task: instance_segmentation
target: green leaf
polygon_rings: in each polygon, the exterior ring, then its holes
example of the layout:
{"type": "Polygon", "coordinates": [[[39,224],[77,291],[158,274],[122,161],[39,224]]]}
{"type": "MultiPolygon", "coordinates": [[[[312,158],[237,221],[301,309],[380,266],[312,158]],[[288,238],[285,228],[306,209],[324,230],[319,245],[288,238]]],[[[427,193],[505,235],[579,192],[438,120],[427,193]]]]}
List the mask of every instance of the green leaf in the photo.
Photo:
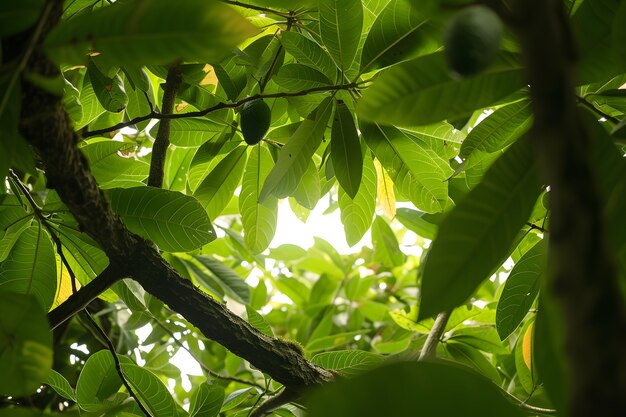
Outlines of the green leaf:
{"type": "Polygon", "coordinates": [[[95,241],[87,235],[76,230],[77,226],[73,222],[53,224],[55,229],[55,233],[59,238],[62,244],[68,251],[64,251],[71,264],[73,260],[76,265],[71,266],[79,282],[83,285],[85,285],[102,272],[108,265],[108,258],[95,241]]]}
{"type": "MultiPolygon", "coordinates": [[[[170,121],[170,142],[174,145],[182,147],[197,147],[219,135],[224,129],[224,125],[205,118],[184,118],[182,119],[174,119],[170,121]]],[[[159,125],[155,125],[151,132],[152,136],[155,136],[159,125]]]]}
{"type": "Polygon", "coordinates": [[[322,41],[337,65],[345,72],[350,68],[355,58],[360,42],[363,23],[363,6],[361,0],[319,0],[319,9],[320,33],[322,41]]]}
{"type": "Polygon", "coordinates": [[[62,397],[76,402],[76,396],[73,389],[65,377],[56,371],[51,369],[45,381],[45,383],[55,390],[62,397]]]}
{"type": "Polygon", "coordinates": [[[391,0],[378,16],[368,32],[361,58],[361,72],[365,72],[395,64],[404,60],[428,53],[432,53],[438,49],[439,45],[435,29],[424,17],[414,13],[411,6],[405,0],[391,0]]]}
{"type": "MultiPolygon", "coordinates": [[[[76,396],[78,404],[83,410],[90,412],[95,412],[106,408],[105,401],[118,391],[123,384],[115,368],[115,363],[110,351],[106,350],[101,350],[91,355],[84,365],[82,370],[79,376],[76,388],[76,396]]],[[[117,356],[121,361],[130,362],[129,358],[122,356],[117,356]]]]}
{"type": "Polygon", "coordinates": [[[362,178],[356,195],[352,198],[340,187],[338,193],[338,199],[340,210],[340,216],[345,232],[346,240],[349,246],[353,246],[359,242],[370,227],[373,217],[375,209],[377,178],[373,160],[370,152],[366,152],[362,166],[362,178]]]}
{"type": "Polygon", "coordinates": [[[239,205],[244,233],[244,240],[249,249],[254,253],[260,253],[268,247],[274,236],[277,227],[278,201],[276,197],[270,195],[263,204],[258,203],[261,187],[270,171],[273,163],[270,153],[265,146],[257,146],[252,149],[242,180],[242,186],[239,199],[239,205]]]}
{"type": "Polygon", "coordinates": [[[270,337],[274,337],[274,334],[270,326],[263,316],[260,314],[253,308],[246,304],[246,310],[248,318],[248,321],[252,326],[266,335],[270,337]]]}
{"type": "Polygon", "coordinates": [[[121,369],[126,379],[137,395],[142,403],[153,416],[178,416],[177,405],[166,387],[158,377],[148,370],[130,363],[121,363],[121,369]]]}
{"type": "Polygon", "coordinates": [[[34,223],[20,234],[9,255],[4,262],[0,263],[0,290],[13,292],[21,294],[30,294],[35,297],[45,311],[49,310],[53,303],[57,284],[57,275],[55,255],[53,245],[48,234],[44,230],[42,224],[34,223]]]}
{"type": "Polygon", "coordinates": [[[86,77],[88,77],[97,98],[105,110],[115,113],[120,112],[125,109],[128,103],[129,99],[125,91],[122,78],[117,74],[111,78],[101,72],[91,60],[88,65],[86,77]]]}
{"type": "Polygon", "coordinates": [[[473,128],[462,143],[459,155],[462,158],[467,158],[475,150],[492,153],[505,148],[524,134],[530,127],[532,119],[531,105],[530,100],[525,99],[498,109],[473,128]]]}
{"type": "Polygon", "coordinates": [[[453,340],[457,342],[466,344],[482,351],[494,354],[505,355],[510,353],[509,349],[505,347],[499,338],[496,330],[494,327],[483,326],[479,327],[464,327],[455,330],[449,340],[453,340]]]}
{"type": "Polygon", "coordinates": [[[358,330],[358,331],[339,333],[328,336],[323,337],[313,340],[306,345],[304,349],[308,352],[313,352],[323,350],[334,349],[345,345],[354,342],[356,336],[361,336],[368,332],[365,330],[358,330]]]}
{"type": "Polygon", "coordinates": [[[279,198],[287,197],[294,192],[307,169],[313,155],[321,143],[332,108],[332,102],[330,98],[326,98],[308,118],[304,120],[286,144],[280,150],[276,164],[268,175],[258,200],[263,204],[271,193],[279,198]]]}
{"type": "Polygon", "coordinates": [[[304,173],[297,187],[293,192],[293,196],[299,205],[309,210],[313,210],[321,197],[321,187],[319,173],[314,163],[311,162],[304,173]]]}
{"type": "Polygon", "coordinates": [[[215,1],[189,0],[180,3],[167,0],[147,0],[139,2],[124,2],[107,6],[64,21],[49,34],[44,43],[45,49],[54,60],[60,63],[85,63],[89,51],[99,53],[98,59],[117,65],[135,65],[139,62],[145,65],[166,65],[178,60],[185,61],[217,62],[226,55],[238,44],[247,38],[256,34],[257,30],[241,16],[228,6],[215,1]],[[167,15],[167,25],[162,19],[167,15]]]}
{"type": "Polygon", "coordinates": [[[212,257],[203,255],[193,257],[210,271],[218,282],[226,294],[237,301],[243,304],[250,304],[250,289],[242,277],[238,275],[235,271],[223,263],[212,257]]]}
{"type": "Polygon", "coordinates": [[[172,191],[149,187],[138,187],[126,189],[110,189],[109,194],[112,209],[119,214],[126,225],[131,231],[151,240],[163,250],[169,252],[188,251],[198,248],[215,239],[216,235],[212,225],[201,204],[193,197],[172,191]]]}
{"type": "Polygon", "coordinates": [[[289,54],[290,54],[300,63],[309,66],[318,70],[332,80],[336,78],[337,67],[326,51],[314,41],[307,38],[303,35],[294,31],[283,31],[280,36],[281,43],[289,54]]]}
{"type": "MultiPolygon", "coordinates": [[[[31,219],[30,216],[18,219],[14,222],[13,221],[9,222],[0,221],[0,232],[4,230],[4,234],[0,239],[0,263],[6,260],[16,242],[17,242],[23,231],[30,227],[31,223],[31,219]]],[[[9,214],[9,210],[1,210],[0,212],[2,216],[9,214]]]]}
{"type": "Polygon", "coordinates": [[[0,2],[0,37],[5,37],[19,32],[30,27],[31,25],[35,24],[41,12],[42,7],[45,3],[44,0],[21,0],[19,1],[6,1],[0,2]]]}
{"type": "Polygon", "coordinates": [[[425,125],[441,121],[445,119],[454,120],[470,114],[475,110],[485,107],[523,87],[522,69],[516,57],[511,55],[501,55],[497,62],[476,76],[460,79],[454,79],[448,70],[443,54],[438,52],[399,64],[383,71],[372,86],[365,91],[357,107],[357,114],[365,120],[388,124],[394,124],[408,126],[425,125]]]}
{"type": "Polygon", "coordinates": [[[331,139],[331,151],[330,155],[335,175],[342,188],[353,200],[358,190],[361,181],[363,160],[359,138],[352,113],[343,102],[338,101],[332,126],[331,139]]]}
{"type": "Polygon", "coordinates": [[[344,350],[340,351],[326,352],[315,355],[310,361],[314,364],[320,366],[326,369],[340,372],[344,375],[351,376],[355,376],[375,368],[383,363],[384,357],[375,353],[359,350],[344,350]]]}
{"type": "Polygon", "coordinates": [[[485,175],[483,181],[466,196],[445,219],[439,229],[439,233],[430,250],[424,269],[421,292],[420,319],[433,316],[439,312],[448,310],[465,302],[479,285],[503,262],[515,237],[530,215],[541,190],[537,176],[535,163],[530,145],[527,140],[522,139],[512,146],[496,161],[485,175]]]}
{"type": "Polygon", "coordinates": [[[76,122],[75,127],[76,129],[80,129],[86,126],[105,112],[105,110],[98,100],[88,76],[85,74],[81,81],[80,88],[80,94],[79,99],[82,109],[82,119],[76,122]]]}
{"type": "Polygon", "coordinates": [[[223,158],[198,187],[194,193],[194,195],[206,209],[209,218],[216,219],[232,198],[236,189],[239,185],[246,165],[247,157],[247,146],[239,146],[232,151],[224,158],[223,158]]]}
{"type": "Polygon", "coordinates": [[[446,180],[453,172],[448,163],[433,151],[424,147],[397,128],[370,124],[361,124],[361,130],[366,143],[388,173],[402,194],[410,200],[418,209],[431,213],[444,211],[448,204],[448,184],[446,180]]]}
{"type": "Polygon", "coordinates": [[[190,402],[189,413],[189,417],[216,417],[221,409],[225,395],[224,388],[218,385],[201,384],[197,389],[193,391],[190,402]]]}
{"type": "Polygon", "coordinates": [[[2,378],[0,378],[0,394],[8,396],[29,396],[33,394],[46,378],[51,369],[53,360],[52,339],[52,333],[49,328],[45,312],[41,305],[40,301],[31,294],[21,294],[2,290],[0,294],[0,367],[2,371],[2,378]]]}
{"type": "Polygon", "coordinates": [[[595,1],[583,1],[573,14],[570,20],[573,31],[576,36],[577,48],[580,58],[577,73],[580,84],[587,84],[592,82],[607,81],[610,77],[623,73],[626,68],[626,63],[623,59],[624,55],[619,43],[612,42],[622,42],[624,31],[622,25],[624,17],[624,9],[620,0],[597,0],[595,1]]]}
{"type": "Polygon", "coordinates": [[[546,263],[546,240],[541,240],[525,253],[515,266],[508,277],[498,303],[496,315],[496,327],[501,340],[507,338],[519,325],[525,317],[536,298],[541,284],[541,279],[545,273],[546,263]]]}
{"type": "Polygon", "coordinates": [[[109,140],[100,140],[91,142],[80,147],[83,154],[87,157],[93,174],[100,184],[106,186],[106,184],[115,180],[122,181],[126,180],[139,182],[145,180],[149,174],[149,166],[147,163],[130,158],[122,157],[120,154],[127,152],[133,152],[135,149],[135,145],[130,143],[126,143],[109,140]]]}
{"type": "Polygon", "coordinates": [[[414,232],[418,235],[424,238],[434,240],[437,233],[438,227],[434,224],[427,221],[423,218],[424,213],[419,212],[419,211],[407,208],[398,208],[396,211],[396,219],[402,223],[406,228],[414,232]]]}
{"type": "Polygon", "coordinates": [[[340,416],[344,417],[369,416],[410,416],[414,415],[427,416],[444,416],[519,417],[523,415],[519,408],[508,400],[499,388],[488,379],[463,366],[446,363],[414,362],[399,362],[377,368],[371,372],[350,379],[342,380],[324,387],[310,395],[307,402],[309,417],[340,416]]]}
{"type": "Polygon", "coordinates": [[[398,241],[392,229],[382,217],[376,216],[372,225],[372,243],[375,252],[374,256],[374,260],[387,268],[397,267],[405,262],[405,256],[400,249],[398,241]]]}
{"type": "Polygon", "coordinates": [[[276,75],[272,77],[272,80],[282,88],[291,92],[313,88],[321,87],[331,85],[332,81],[325,75],[319,71],[308,66],[296,63],[284,65],[276,75]]]}
{"type": "Polygon", "coordinates": [[[458,362],[469,366],[490,379],[496,384],[501,384],[501,378],[497,370],[481,352],[474,348],[463,343],[457,343],[453,341],[446,341],[445,348],[453,359],[458,362]]]}
{"type": "Polygon", "coordinates": [[[187,188],[187,181],[189,168],[197,150],[191,148],[171,147],[167,150],[164,168],[163,188],[171,190],[184,192],[187,188]]]}

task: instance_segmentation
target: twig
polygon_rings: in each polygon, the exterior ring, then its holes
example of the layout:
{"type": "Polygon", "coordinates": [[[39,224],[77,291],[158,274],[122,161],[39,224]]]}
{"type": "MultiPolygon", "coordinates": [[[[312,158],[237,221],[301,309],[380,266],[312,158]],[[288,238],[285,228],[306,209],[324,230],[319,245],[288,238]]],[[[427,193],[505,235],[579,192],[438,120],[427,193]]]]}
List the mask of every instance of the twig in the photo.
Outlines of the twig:
{"type": "Polygon", "coordinates": [[[110,264],[103,272],[86,285],[82,287],[61,304],[57,307],[48,313],[48,320],[52,330],[77,313],[84,309],[89,303],[118,281],[125,276],[115,265],[110,264]]]}
{"type": "Polygon", "coordinates": [[[517,405],[521,408],[532,413],[535,413],[545,415],[557,415],[558,411],[554,409],[550,409],[538,407],[530,405],[519,399],[512,394],[505,390],[502,390],[505,394],[508,397],[517,405]]]}
{"type": "Polygon", "coordinates": [[[288,389],[285,389],[279,394],[271,397],[263,403],[251,413],[250,413],[249,417],[262,417],[268,414],[273,410],[281,406],[286,404],[297,400],[301,395],[301,394],[288,389]]]}
{"type": "Polygon", "coordinates": [[[26,186],[12,169],[10,169],[9,174],[13,181],[20,190],[23,196],[25,197],[32,209],[34,214],[48,231],[55,245],[57,253],[70,274],[72,288],[72,292],[76,294],[77,288],[76,279],[75,275],[71,269],[67,260],[62,250],[62,243],[59,238],[54,232],[54,228],[50,224],[47,217],[37,203],[35,202],[26,186]]]}
{"type": "MultiPolygon", "coordinates": [[[[165,119],[160,121],[158,130],[152,150],[150,169],[148,180],[148,186],[161,188],[164,175],[164,168],[167,150],[170,143],[170,128],[171,120],[165,119]]],[[[164,88],[164,92],[161,115],[173,113],[177,92],[182,80],[182,76],[178,65],[174,65],[169,68],[164,88]]]]}
{"type": "Polygon", "coordinates": [[[151,413],[147,410],[138,397],[127,380],[121,368],[121,364],[117,355],[114,345],[110,339],[89,313],[85,309],[84,315],[87,319],[98,332],[102,338],[106,341],[107,346],[112,356],[115,363],[115,367],[118,374],[129,394],[136,402],[141,411],[148,417],[152,417],[151,413]]]}
{"type": "Polygon", "coordinates": [[[152,316],[152,318],[156,324],[160,326],[174,341],[178,346],[186,351],[199,365],[204,371],[213,377],[218,379],[227,380],[248,385],[257,387],[261,389],[265,388],[259,384],[255,382],[235,377],[226,376],[214,371],[209,368],[193,353],[179,340],[178,340],[173,332],[169,329],[160,321],[156,317],[152,316]]]}
{"type": "Polygon", "coordinates": [[[418,360],[422,361],[436,358],[436,350],[438,343],[439,343],[451,314],[451,310],[449,311],[445,311],[438,314],[422,349],[418,360]]]}
{"type": "Polygon", "coordinates": [[[194,117],[202,117],[212,112],[223,109],[239,107],[247,102],[259,99],[272,98],[279,98],[303,96],[313,93],[360,88],[361,82],[357,83],[352,83],[329,86],[321,86],[295,92],[284,92],[264,94],[256,94],[232,103],[220,102],[208,108],[199,111],[177,114],[164,114],[153,110],[147,115],[137,117],[131,120],[124,122],[105,128],[97,130],[85,132],[81,136],[85,138],[97,136],[126,127],[131,126],[146,120],[155,119],[159,120],[168,119],[180,119],[194,117]]]}

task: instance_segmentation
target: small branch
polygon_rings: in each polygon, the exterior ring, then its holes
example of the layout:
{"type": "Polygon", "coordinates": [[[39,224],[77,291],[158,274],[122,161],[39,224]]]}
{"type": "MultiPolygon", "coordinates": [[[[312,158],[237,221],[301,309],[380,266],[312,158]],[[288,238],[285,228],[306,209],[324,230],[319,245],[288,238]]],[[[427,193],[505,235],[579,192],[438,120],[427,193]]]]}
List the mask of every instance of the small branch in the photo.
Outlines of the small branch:
{"type": "Polygon", "coordinates": [[[527,222],[526,225],[532,230],[537,230],[541,232],[542,233],[548,233],[548,230],[543,227],[544,226],[539,226],[533,223],[529,222],[527,222]]]}
{"type": "Polygon", "coordinates": [[[115,367],[118,374],[129,394],[136,402],[141,411],[148,417],[152,417],[152,416],[139,399],[139,398],[132,388],[130,384],[127,380],[121,368],[121,364],[118,357],[114,346],[111,340],[89,313],[85,309],[84,315],[91,324],[105,341],[115,363],[115,367]]]}
{"type": "Polygon", "coordinates": [[[502,390],[508,398],[514,402],[518,406],[522,409],[529,412],[544,415],[557,415],[558,411],[554,409],[550,409],[533,406],[526,403],[522,401],[516,397],[512,394],[505,390],[502,390]]]}
{"type": "Polygon", "coordinates": [[[418,360],[421,361],[433,359],[436,357],[436,350],[437,346],[440,341],[452,311],[445,311],[438,314],[422,349],[418,360]]]}
{"type": "Polygon", "coordinates": [[[57,307],[48,313],[48,319],[51,329],[55,328],[77,313],[84,309],[89,303],[118,281],[124,277],[123,273],[113,265],[109,265],[103,272],[86,285],[73,294],[65,301],[57,307]]]}
{"type": "Polygon", "coordinates": [[[9,169],[9,174],[28,202],[32,209],[35,215],[48,231],[54,243],[58,254],[63,264],[68,270],[71,279],[72,293],[76,293],[77,290],[76,277],[71,268],[62,250],[62,243],[57,235],[56,235],[54,227],[50,225],[48,218],[44,215],[42,210],[32,197],[29,190],[13,170],[9,169]]]}
{"type": "MultiPolygon", "coordinates": [[[[158,130],[152,150],[150,169],[148,180],[148,186],[161,188],[164,175],[164,168],[167,150],[170,143],[170,129],[171,119],[165,119],[160,121],[158,130]]],[[[174,65],[169,68],[164,88],[164,93],[161,114],[165,115],[173,113],[177,92],[182,81],[182,77],[179,65],[174,65]]]]}
{"type": "Polygon", "coordinates": [[[169,329],[161,322],[157,318],[153,316],[152,318],[154,322],[162,328],[174,341],[178,346],[186,351],[198,364],[206,373],[215,378],[239,383],[257,387],[264,390],[264,387],[259,384],[255,382],[235,377],[226,376],[219,373],[210,369],[185,346],[181,341],[177,339],[173,332],[169,329]]]}
{"type": "Polygon", "coordinates": [[[279,394],[271,397],[264,402],[249,415],[251,417],[261,417],[265,416],[275,409],[280,407],[286,404],[297,400],[301,395],[300,393],[287,389],[285,389],[279,394]]]}
{"type": "Polygon", "coordinates": [[[177,114],[165,114],[153,111],[146,115],[137,117],[131,120],[124,122],[105,128],[97,130],[82,133],[82,138],[97,136],[139,123],[147,120],[154,119],[160,120],[167,119],[179,119],[195,117],[202,117],[212,112],[223,109],[239,107],[247,102],[259,99],[274,98],[281,98],[303,96],[314,93],[360,88],[362,83],[352,83],[329,86],[324,86],[316,87],[296,92],[286,92],[263,94],[258,94],[247,97],[233,103],[220,102],[208,108],[199,111],[177,114]]]}

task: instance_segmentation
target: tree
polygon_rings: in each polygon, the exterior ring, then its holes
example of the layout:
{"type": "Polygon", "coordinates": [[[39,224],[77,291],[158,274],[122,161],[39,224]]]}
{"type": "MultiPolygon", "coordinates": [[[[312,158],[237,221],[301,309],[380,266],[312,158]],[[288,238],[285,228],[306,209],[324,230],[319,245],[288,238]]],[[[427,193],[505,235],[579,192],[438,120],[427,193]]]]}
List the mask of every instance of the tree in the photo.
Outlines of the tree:
{"type": "Polygon", "coordinates": [[[86,0],[27,0],[1,3],[0,171],[5,178],[0,195],[0,350],[2,415],[265,415],[301,415],[306,405],[309,415],[458,415],[612,415],[626,408],[626,319],[624,310],[626,175],[624,144],[626,5],[618,0],[447,1],[365,0],[248,1],[86,0]],[[268,249],[278,223],[278,200],[285,199],[302,218],[327,194],[330,210],[340,210],[347,242],[354,247],[370,228],[373,247],[342,256],[321,238],[308,250],[289,245],[268,249]],[[498,45],[500,20],[506,28],[494,56],[477,47],[478,62],[457,69],[474,55],[456,59],[477,44],[442,47],[443,34],[468,9],[498,15],[466,28],[467,40],[494,35],[485,45],[498,45]],[[184,390],[180,372],[169,361],[176,351],[186,351],[202,366],[204,377],[191,377],[192,392],[184,390]],[[422,256],[404,254],[397,240],[410,230],[422,256]],[[138,328],[150,329],[146,340],[137,340],[138,328]],[[163,382],[173,378],[173,395],[163,382]]]}

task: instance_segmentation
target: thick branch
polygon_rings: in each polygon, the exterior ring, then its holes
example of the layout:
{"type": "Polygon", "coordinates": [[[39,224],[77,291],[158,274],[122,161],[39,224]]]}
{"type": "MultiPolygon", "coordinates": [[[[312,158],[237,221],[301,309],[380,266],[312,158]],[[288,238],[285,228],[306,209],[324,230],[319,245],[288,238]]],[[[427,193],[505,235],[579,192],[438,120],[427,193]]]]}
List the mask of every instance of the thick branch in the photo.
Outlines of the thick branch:
{"type": "MultiPolygon", "coordinates": [[[[164,168],[167,150],[170,143],[170,131],[171,119],[162,119],[160,123],[152,150],[150,169],[148,180],[148,186],[161,188],[164,175],[164,168]]],[[[169,68],[164,88],[164,94],[162,104],[161,114],[165,115],[173,113],[177,92],[182,80],[179,65],[174,65],[169,68]]]]}
{"type": "Polygon", "coordinates": [[[613,415],[618,411],[626,408],[626,316],[615,269],[605,241],[605,231],[597,189],[589,159],[590,138],[577,110],[572,71],[575,59],[574,47],[561,0],[521,0],[516,3],[519,24],[515,29],[519,35],[527,66],[527,77],[533,101],[534,125],[531,137],[546,181],[551,187],[550,261],[551,271],[548,288],[551,294],[561,303],[566,319],[566,347],[570,376],[570,416],[613,415]]]}
{"type": "Polygon", "coordinates": [[[279,339],[271,338],[256,330],[244,320],[231,312],[226,307],[204,293],[196,289],[191,282],[182,278],[154,249],[146,246],[140,256],[142,263],[135,263],[132,277],[138,281],[146,291],[167,303],[172,309],[180,314],[193,324],[207,337],[218,342],[237,355],[247,360],[255,367],[270,374],[274,379],[296,391],[332,380],[332,374],[312,364],[303,357],[301,352],[295,345],[279,339]]]}
{"type": "MultiPolygon", "coordinates": [[[[112,212],[103,192],[99,188],[91,172],[87,161],[76,145],[78,138],[72,128],[61,97],[52,94],[26,81],[22,80],[23,101],[19,128],[21,133],[38,152],[45,166],[49,187],[55,188],[83,230],[98,242],[109,258],[111,275],[107,278],[104,273],[82,289],[50,314],[49,321],[56,325],[80,309],[117,279],[112,277],[132,276],[149,292],[159,298],[197,327],[208,337],[221,344],[286,386],[296,391],[331,380],[332,374],[308,362],[296,346],[284,341],[270,338],[255,330],[244,320],[232,313],[227,308],[197,289],[170,267],[146,241],[128,231],[117,215],[112,212]]],[[[27,65],[27,71],[48,78],[60,77],[59,68],[48,60],[41,50],[37,47],[27,65]]],[[[56,1],[49,22],[45,26],[48,31],[60,18],[62,2],[56,1]]]]}
{"type": "Polygon", "coordinates": [[[438,314],[428,336],[420,353],[419,359],[420,361],[432,359],[436,358],[436,350],[437,346],[440,341],[451,314],[451,311],[445,311],[438,314]]]}

